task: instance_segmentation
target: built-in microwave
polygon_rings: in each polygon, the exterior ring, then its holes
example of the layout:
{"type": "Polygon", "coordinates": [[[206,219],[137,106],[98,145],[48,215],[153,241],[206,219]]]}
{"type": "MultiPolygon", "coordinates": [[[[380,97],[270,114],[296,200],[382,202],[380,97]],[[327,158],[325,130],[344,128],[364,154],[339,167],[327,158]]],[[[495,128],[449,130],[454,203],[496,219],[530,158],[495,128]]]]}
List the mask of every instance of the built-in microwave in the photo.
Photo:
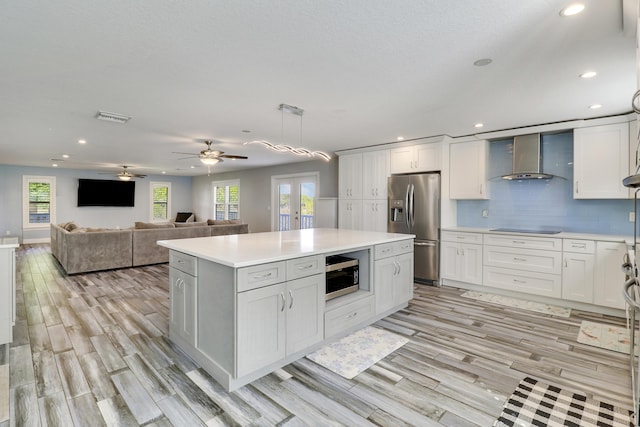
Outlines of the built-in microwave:
{"type": "Polygon", "coordinates": [[[329,300],[358,290],[359,286],[359,263],[358,259],[349,258],[341,255],[326,256],[326,290],[325,299],[329,300]]]}

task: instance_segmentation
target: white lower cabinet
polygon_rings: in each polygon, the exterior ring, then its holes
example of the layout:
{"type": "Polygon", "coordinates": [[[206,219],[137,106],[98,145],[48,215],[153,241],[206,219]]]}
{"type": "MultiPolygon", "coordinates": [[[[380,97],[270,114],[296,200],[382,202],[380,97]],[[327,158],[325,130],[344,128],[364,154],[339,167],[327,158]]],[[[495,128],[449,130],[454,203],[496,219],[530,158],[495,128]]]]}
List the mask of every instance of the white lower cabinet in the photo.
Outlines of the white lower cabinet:
{"type": "Polygon", "coordinates": [[[412,298],[413,294],[413,277],[414,271],[413,264],[414,260],[413,253],[399,255],[392,257],[376,260],[375,267],[375,284],[376,306],[376,312],[381,313],[394,307],[412,298]]]}
{"type": "Polygon", "coordinates": [[[324,284],[324,274],[319,274],[307,277],[238,293],[237,298],[237,329],[238,333],[237,350],[237,375],[242,376],[282,359],[288,355],[294,353],[321,341],[324,337],[323,320],[324,284]]]}
{"type": "Polygon", "coordinates": [[[593,303],[594,281],[594,254],[568,253],[564,253],[564,259],[562,281],[562,299],[588,303],[593,303]]]}
{"type": "Polygon", "coordinates": [[[483,275],[482,246],[483,237],[482,234],[476,233],[442,231],[441,254],[441,278],[446,279],[469,283],[478,285],[482,285],[483,275]]]}
{"type": "Polygon", "coordinates": [[[597,241],[596,246],[595,280],[594,287],[593,303],[599,305],[613,308],[624,309],[625,305],[622,289],[622,285],[625,281],[625,276],[621,269],[623,258],[627,250],[625,243],[597,241]]]}
{"type": "Polygon", "coordinates": [[[0,248],[0,345],[12,342],[12,331],[15,320],[15,247],[0,248]]]}
{"type": "Polygon", "coordinates": [[[197,296],[196,277],[181,270],[175,267],[173,262],[170,267],[170,332],[172,336],[177,336],[191,345],[196,345],[196,329],[197,317],[196,308],[197,296]]]}

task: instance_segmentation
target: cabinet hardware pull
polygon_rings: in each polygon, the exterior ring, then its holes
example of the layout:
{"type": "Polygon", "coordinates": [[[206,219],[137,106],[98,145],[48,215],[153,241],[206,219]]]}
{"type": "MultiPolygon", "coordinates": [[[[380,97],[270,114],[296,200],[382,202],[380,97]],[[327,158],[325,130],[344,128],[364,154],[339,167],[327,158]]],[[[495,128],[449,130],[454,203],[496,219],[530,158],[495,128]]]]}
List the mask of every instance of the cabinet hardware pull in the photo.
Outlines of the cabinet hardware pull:
{"type": "Polygon", "coordinates": [[[584,244],[572,244],[572,248],[578,248],[585,249],[586,247],[586,245],[584,244]]]}
{"type": "Polygon", "coordinates": [[[568,262],[566,258],[565,261],[565,268],[568,268],[568,262]]]}
{"type": "Polygon", "coordinates": [[[285,308],[286,302],[284,292],[283,294],[281,291],[280,296],[282,300],[282,305],[281,312],[283,312],[285,308]]]}
{"type": "Polygon", "coordinates": [[[253,278],[256,279],[261,279],[269,277],[272,275],[272,272],[267,273],[262,275],[254,275],[253,278]]]}
{"type": "Polygon", "coordinates": [[[293,305],[293,298],[292,291],[290,290],[288,291],[290,299],[289,309],[291,309],[293,305]]]}
{"type": "Polygon", "coordinates": [[[355,312],[351,314],[346,316],[347,320],[348,319],[358,316],[356,315],[359,313],[355,312]]]}
{"type": "Polygon", "coordinates": [[[479,188],[481,196],[483,193],[483,184],[480,184],[480,188],[479,188]]]}
{"type": "Polygon", "coordinates": [[[526,242],[525,241],[521,241],[513,240],[512,243],[515,244],[526,244],[526,242]]]}
{"type": "Polygon", "coordinates": [[[397,265],[398,269],[397,275],[398,273],[398,276],[401,272],[401,266],[399,262],[395,261],[397,265]]]}
{"type": "Polygon", "coordinates": [[[302,266],[298,266],[297,269],[301,270],[305,270],[313,267],[313,264],[309,264],[309,265],[302,266]]]}
{"type": "Polygon", "coordinates": [[[579,181],[576,181],[576,186],[575,193],[578,194],[579,194],[579,181]]]}
{"type": "Polygon", "coordinates": [[[523,258],[514,257],[513,259],[514,261],[525,262],[528,260],[523,258]]]}
{"type": "Polygon", "coordinates": [[[521,283],[526,284],[527,282],[522,280],[514,279],[513,278],[513,282],[516,283],[521,283]]]}

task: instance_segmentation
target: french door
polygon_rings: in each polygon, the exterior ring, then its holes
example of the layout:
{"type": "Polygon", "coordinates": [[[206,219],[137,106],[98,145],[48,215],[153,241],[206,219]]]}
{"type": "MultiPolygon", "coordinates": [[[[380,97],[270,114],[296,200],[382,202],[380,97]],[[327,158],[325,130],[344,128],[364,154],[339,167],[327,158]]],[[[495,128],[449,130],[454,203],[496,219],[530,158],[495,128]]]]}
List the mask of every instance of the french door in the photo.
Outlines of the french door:
{"type": "Polygon", "coordinates": [[[313,228],[315,221],[315,203],[317,196],[317,184],[318,178],[317,174],[307,174],[303,175],[296,175],[272,177],[272,202],[273,210],[272,229],[275,231],[283,231],[299,229],[313,228]]]}

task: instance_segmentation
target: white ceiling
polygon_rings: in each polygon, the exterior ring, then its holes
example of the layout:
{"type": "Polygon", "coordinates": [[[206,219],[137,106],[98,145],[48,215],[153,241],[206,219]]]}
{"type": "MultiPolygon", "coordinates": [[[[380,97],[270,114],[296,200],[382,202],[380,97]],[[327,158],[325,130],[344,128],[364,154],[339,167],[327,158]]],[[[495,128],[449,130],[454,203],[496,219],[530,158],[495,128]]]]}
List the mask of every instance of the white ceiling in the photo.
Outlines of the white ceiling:
{"type": "MultiPolygon", "coordinates": [[[[342,149],[394,142],[399,135],[409,139],[445,134],[456,136],[478,133],[473,124],[484,122],[483,132],[560,121],[620,114],[631,111],[630,99],[636,89],[635,27],[623,25],[623,0],[586,0],[583,14],[562,18],[558,12],[570,1],[545,0],[518,1],[508,0],[156,0],[150,1],[22,0],[1,3],[0,17],[0,164],[51,166],[53,158],[71,155],[60,167],[103,170],[127,163],[133,172],[150,174],[199,175],[208,173],[197,159],[184,160],[172,151],[196,153],[205,148],[200,139],[220,140],[214,147],[229,154],[247,155],[249,160],[226,161],[212,168],[212,172],[298,161],[295,155],[273,153],[258,145],[242,145],[247,141],[260,139],[329,152],[342,149]],[[98,109],[133,116],[126,125],[95,120],[98,109]],[[281,102],[305,109],[303,118],[278,111],[281,102]],[[596,70],[599,76],[587,81],[577,76],[585,70],[596,70]],[[479,68],[472,64],[480,58],[492,58],[492,64],[479,68]],[[603,104],[600,110],[589,110],[589,104],[603,104]]],[[[635,9],[627,21],[636,24],[635,9]]],[[[636,0],[624,0],[634,8],[636,0]]]]}

